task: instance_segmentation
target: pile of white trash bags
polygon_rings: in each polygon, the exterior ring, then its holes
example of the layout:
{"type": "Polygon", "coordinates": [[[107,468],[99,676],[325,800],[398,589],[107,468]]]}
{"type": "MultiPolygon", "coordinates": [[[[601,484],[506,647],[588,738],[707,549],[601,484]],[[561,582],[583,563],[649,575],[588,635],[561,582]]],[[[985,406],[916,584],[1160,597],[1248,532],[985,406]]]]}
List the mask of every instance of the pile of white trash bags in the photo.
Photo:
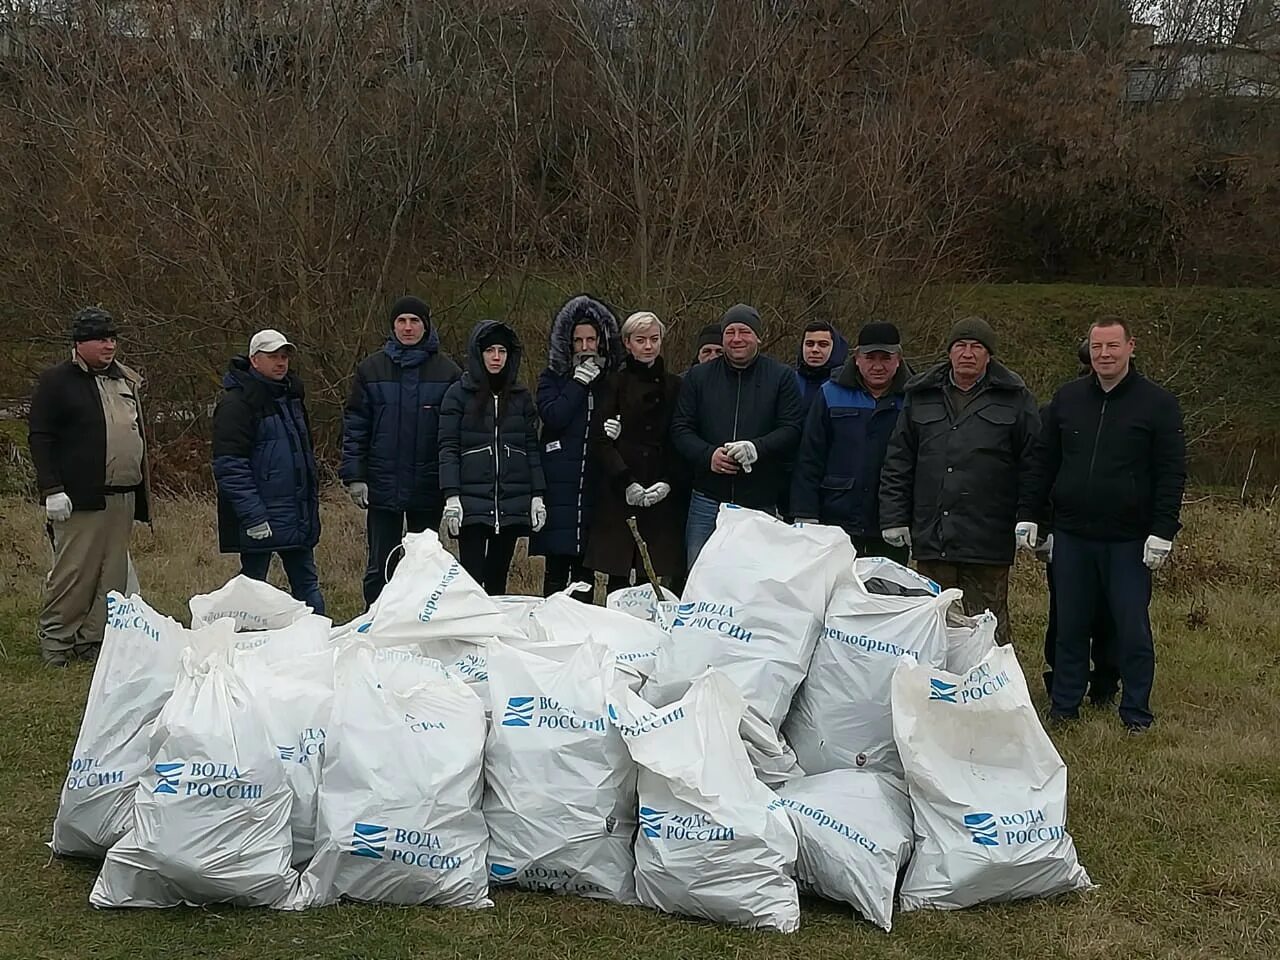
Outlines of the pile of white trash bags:
{"type": "Polygon", "coordinates": [[[498,887],[586,897],[753,928],[792,932],[800,923],[799,891],[846,903],[886,931],[896,909],[956,909],[987,902],[1059,895],[1091,886],[1066,829],[1066,768],[1041,726],[1012,647],[994,647],[994,617],[960,618],[950,609],[959,595],[884,559],[857,558],[839,528],[787,524],[753,511],[725,506],[680,598],[639,586],[613,594],[602,609],[569,598],[487,597],[430,532],[406,536],[403,560],[372,610],[338,628],[271,586],[240,577],[190,602],[192,629],[158,613],[138,597],[109,597],[109,624],[53,829],[54,852],[104,861],[89,901],[100,908],[224,904],[298,910],[347,901],[484,908],[498,887]]]}

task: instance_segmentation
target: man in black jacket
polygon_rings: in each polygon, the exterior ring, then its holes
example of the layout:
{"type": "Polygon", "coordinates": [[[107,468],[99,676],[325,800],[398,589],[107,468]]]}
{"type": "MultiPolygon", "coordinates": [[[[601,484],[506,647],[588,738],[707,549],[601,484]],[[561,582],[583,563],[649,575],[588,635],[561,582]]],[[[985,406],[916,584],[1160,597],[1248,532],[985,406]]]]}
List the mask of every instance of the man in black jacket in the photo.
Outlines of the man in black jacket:
{"type": "Polygon", "coordinates": [[[729,502],[775,514],[789,482],[786,466],[794,458],[802,428],[802,407],[794,371],[780,362],[760,354],[761,319],[754,307],[737,303],[722,318],[724,356],[690,369],[684,377],[671,427],[672,439],[677,451],[693,468],[693,487],[686,532],[686,546],[690,568],[714,530],[720,503],[729,502]]]}
{"type": "MultiPolygon", "coordinates": [[[[1149,701],[1154,679],[1154,648],[1149,617],[1151,573],[1166,561],[1180,527],[1180,510],[1185,481],[1185,441],[1181,411],[1174,396],[1136,371],[1131,360],[1136,342],[1121,319],[1095,321],[1088,334],[1094,376],[1073,381],[1058,389],[1045,416],[1035,478],[1035,516],[1044,518],[1052,505],[1053,567],[1057,597],[1057,648],[1050,717],[1057,721],[1075,719],[1089,683],[1089,629],[1099,604],[1109,607],[1115,631],[1116,658],[1122,682],[1120,717],[1131,732],[1144,732],[1154,720],[1149,701]]],[[[1018,541],[1026,547],[1037,539],[1037,523],[1019,524],[1018,541]]]]}
{"type": "Polygon", "coordinates": [[[1018,520],[1032,518],[1034,454],[1040,421],[1034,397],[1018,375],[996,360],[996,334],[985,320],[972,316],[956,323],[950,335],[948,359],[907,382],[904,408],[892,438],[881,477],[880,514],[884,540],[894,546],[910,546],[920,572],[948,588],[963,589],[965,612],[975,616],[987,608],[998,618],[997,637],[1001,644],[1011,641],[1007,598],[1008,578],[1015,552],[1015,527],[1018,520]]]}
{"type": "Polygon", "coordinates": [[[106,594],[126,591],[129,569],[128,550],[133,522],[150,522],[144,433],[140,399],[141,377],[116,360],[117,326],[108,311],[93,307],[80,310],[72,320],[73,357],[41,374],[29,409],[29,444],[54,550],[53,567],[47,579],[38,627],[42,659],[50,666],[65,666],[73,659],[96,660],[107,618],[106,594]]]}

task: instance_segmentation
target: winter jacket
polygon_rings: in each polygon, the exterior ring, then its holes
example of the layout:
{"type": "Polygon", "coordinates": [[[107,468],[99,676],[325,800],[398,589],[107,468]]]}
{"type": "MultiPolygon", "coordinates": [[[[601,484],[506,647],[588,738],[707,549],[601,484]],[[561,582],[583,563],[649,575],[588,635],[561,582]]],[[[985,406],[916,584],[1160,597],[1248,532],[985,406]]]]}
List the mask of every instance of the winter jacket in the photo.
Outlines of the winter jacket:
{"type": "Polygon", "coordinates": [[[855,363],[847,363],[834,378],[823,385],[808,414],[792,480],[790,508],[796,517],[818,519],[821,523],[841,526],[854,537],[878,537],[882,529],[879,518],[880,477],[891,437],[904,402],[904,389],[909,376],[905,365],[900,366],[888,392],[878,399],[867,391],[855,363]]]}
{"type": "Polygon", "coordinates": [[[913,555],[921,560],[998,565],[1011,565],[1015,549],[1014,528],[1019,520],[1033,518],[1035,450],[1038,441],[1039,421],[1035,400],[1019,376],[993,359],[983,380],[972,389],[979,391],[958,415],[947,396],[951,365],[945,361],[908,381],[903,412],[893,434],[881,477],[880,520],[881,528],[910,527],[913,555]]]}
{"type": "Polygon", "coordinates": [[[680,388],[680,377],[667,373],[661,356],[650,367],[628,357],[621,371],[611,375],[600,392],[600,403],[590,445],[598,479],[595,512],[586,554],[586,567],[617,577],[644,568],[626,520],[634,516],[658,576],[675,576],[682,570],[685,552],[684,535],[688,503],[688,469],[670,441],[670,426],[680,388]],[[647,488],[662,480],[673,488],[666,498],[649,509],[626,504],[625,489],[634,482],[647,488]],[[617,440],[610,440],[603,430],[603,421],[616,416],[621,417],[622,431],[617,440]]]}
{"type": "Polygon", "coordinates": [[[806,364],[804,358],[803,337],[799,347],[795,366],[797,387],[801,395],[805,417],[825,384],[831,379],[835,372],[846,364],[849,353],[849,344],[843,335],[836,330],[833,337],[833,351],[827,362],[820,367],[811,367],[806,364]]]}
{"type": "MultiPolygon", "coordinates": [[[[98,511],[106,508],[107,430],[106,419],[95,374],[73,359],[45,370],[39,377],[28,412],[29,445],[42,503],[51,495],[61,492],[66,493],[75,511],[98,511]]],[[[141,404],[141,378],[132,370],[114,361],[103,375],[127,381],[138,406],[137,419],[141,429],[145,424],[141,404]]],[[[139,522],[150,522],[149,485],[144,429],[143,482],[131,490],[135,495],[135,519],[139,522]]]]}
{"type": "Polygon", "coordinates": [[[485,525],[496,531],[508,528],[529,529],[532,497],[544,495],[545,483],[540,460],[535,407],[528,389],[516,382],[523,351],[515,331],[498,321],[486,320],[475,325],[467,344],[467,370],[444,396],[440,426],[440,485],[444,497],[459,496],[463,507],[463,526],[485,525]],[[505,328],[512,341],[505,370],[510,391],[500,397],[491,391],[479,343],[480,337],[497,327],[505,328]]]}
{"type": "Polygon", "coordinates": [[[584,295],[570,299],[556,314],[549,335],[549,366],[538,376],[537,407],[541,422],[542,459],[547,481],[546,507],[549,514],[545,528],[531,539],[530,555],[581,556],[585,551],[593,517],[596,486],[595,466],[587,451],[592,425],[602,422],[595,407],[607,373],[620,369],[624,356],[617,320],[611,310],[599,301],[584,295]],[[605,371],[586,388],[573,379],[573,328],[580,323],[594,323],[599,335],[599,362],[605,371]]]}
{"type": "Polygon", "coordinates": [[[367,482],[370,507],[397,511],[440,510],[438,429],[441,403],[448,388],[459,378],[461,370],[450,358],[439,352],[439,334],[433,325],[421,343],[408,348],[392,336],[380,351],[366,358],[358,365],[344,413],[343,449],[340,476],[344,483],[367,482]]]}
{"type": "Polygon", "coordinates": [[[225,553],[254,553],[315,547],[320,538],[319,483],[304,388],[299,378],[291,372],[283,381],[270,381],[253,371],[246,356],[233,357],[223,380],[224,391],[214,411],[212,449],[213,471],[218,490],[218,517],[220,550],[225,553]],[[261,540],[250,539],[246,531],[265,522],[271,526],[271,536],[261,540]]]}
{"type": "Polygon", "coordinates": [[[793,369],[762,354],[743,369],[734,368],[724,356],[693,368],[685,374],[672,425],[672,442],[693,471],[693,490],[711,499],[770,512],[775,511],[789,488],[789,468],[798,447],[803,421],[801,401],[793,369]],[[726,476],[711,472],[712,452],[732,440],[750,440],[756,445],[758,459],[750,471],[726,476]]]}
{"type": "Polygon", "coordinates": [[[1108,393],[1103,391],[1095,376],[1080,378],[1061,386],[1049,405],[1042,426],[1042,442],[1036,464],[1035,519],[1045,523],[1051,506],[1053,528],[1087,539],[1106,541],[1138,541],[1152,534],[1171,541],[1181,528],[1179,517],[1186,476],[1186,453],[1182,414],[1176,397],[1132,368],[1129,374],[1108,393]]]}

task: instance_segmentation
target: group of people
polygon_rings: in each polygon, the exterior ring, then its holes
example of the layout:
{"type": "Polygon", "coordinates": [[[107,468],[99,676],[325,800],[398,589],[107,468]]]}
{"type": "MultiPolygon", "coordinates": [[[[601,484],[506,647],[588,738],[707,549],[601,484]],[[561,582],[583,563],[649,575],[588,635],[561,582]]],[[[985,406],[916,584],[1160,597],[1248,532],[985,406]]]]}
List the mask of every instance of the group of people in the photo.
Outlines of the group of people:
{"type": "MultiPolygon", "coordinates": [[[[1096,320],[1081,347],[1082,372],[1041,409],[1020,376],[997,359],[997,334],[981,317],[963,318],[950,329],[945,359],[913,375],[894,323],[869,321],[851,344],[826,320],[806,323],[794,366],[762,354],[764,322],[755,308],[738,303],[700,332],[693,366],[679,377],[663,356],[665,325],[652,311],[634,312],[621,323],[606,302],[583,294],[566,301],[551,320],[547,363],[531,392],[518,378],[525,347],[510,324],[485,319],[471,331],[462,367],[445,355],[427,303],[408,296],[391,305],[387,343],[358,365],[345,408],[340,476],[353,503],[366,512],[368,556],[363,599],[372,606],[394,570],[404,532],[443,528],[457,541],[460,564],[491,594],[504,594],[517,539],[528,535],[530,555],[544,557],[544,595],[606,575],[610,590],[655,578],[676,590],[714,530],[720,505],[728,502],[803,522],[842,526],[860,553],[909,562],[941,586],[962,588],[966,613],[994,612],[1001,643],[1009,641],[1008,581],[1017,548],[1037,551],[1048,563],[1051,606],[1046,651],[1051,720],[1075,719],[1085,698],[1109,704],[1121,686],[1120,716],[1134,733],[1150,726],[1154,651],[1148,612],[1152,575],[1173,549],[1185,480],[1185,445],[1178,401],[1134,368],[1135,339],[1121,319],[1096,320]]],[[[88,307],[73,318],[73,358],[41,375],[31,407],[31,447],[55,553],[39,627],[43,657],[52,665],[93,656],[102,634],[105,592],[123,588],[130,523],[149,518],[139,377],[115,359],[117,329],[109,313],[88,307]]],[[[314,552],[320,533],[319,480],[303,385],[291,366],[296,347],[270,328],[253,335],[247,355],[232,358],[214,414],[212,453],[221,549],[239,554],[243,574],[265,579],[272,554],[279,555],[294,596],[324,612],[314,552]]]]}

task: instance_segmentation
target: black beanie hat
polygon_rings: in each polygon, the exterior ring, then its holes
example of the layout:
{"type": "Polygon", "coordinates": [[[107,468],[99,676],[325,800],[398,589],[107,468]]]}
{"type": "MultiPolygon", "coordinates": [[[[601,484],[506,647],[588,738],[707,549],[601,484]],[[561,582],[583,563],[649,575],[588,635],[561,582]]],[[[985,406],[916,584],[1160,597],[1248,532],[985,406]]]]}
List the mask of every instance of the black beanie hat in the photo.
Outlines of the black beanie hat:
{"type": "Polygon", "coordinates": [[[957,342],[961,340],[974,340],[984,346],[993,357],[996,353],[997,339],[994,330],[985,319],[975,316],[970,316],[957,321],[952,328],[948,343],[948,351],[957,342]]]}
{"type": "Polygon", "coordinates": [[[477,346],[481,352],[490,346],[499,344],[505,347],[510,351],[514,345],[510,330],[503,324],[495,323],[477,339],[477,346]]]}
{"type": "Polygon", "coordinates": [[[430,306],[420,299],[412,296],[404,296],[395,301],[390,310],[389,323],[393,325],[396,318],[403,314],[411,314],[420,318],[426,327],[430,327],[430,306]]]}
{"type": "Polygon", "coordinates": [[[762,331],[762,322],[758,311],[750,305],[740,303],[734,305],[727,310],[722,317],[720,327],[722,331],[731,324],[739,323],[747,325],[760,338],[762,331]]]}
{"type": "Polygon", "coordinates": [[[708,324],[701,329],[696,346],[698,352],[705,346],[710,345],[714,345],[718,346],[722,344],[723,336],[721,324],[708,324]]]}
{"type": "Polygon", "coordinates": [[[71,339],[77,343],[114,337],[118,336],[118,327],[110,313],[99,307],[84,307],[73,316],[71,323],[71,339]]]}

